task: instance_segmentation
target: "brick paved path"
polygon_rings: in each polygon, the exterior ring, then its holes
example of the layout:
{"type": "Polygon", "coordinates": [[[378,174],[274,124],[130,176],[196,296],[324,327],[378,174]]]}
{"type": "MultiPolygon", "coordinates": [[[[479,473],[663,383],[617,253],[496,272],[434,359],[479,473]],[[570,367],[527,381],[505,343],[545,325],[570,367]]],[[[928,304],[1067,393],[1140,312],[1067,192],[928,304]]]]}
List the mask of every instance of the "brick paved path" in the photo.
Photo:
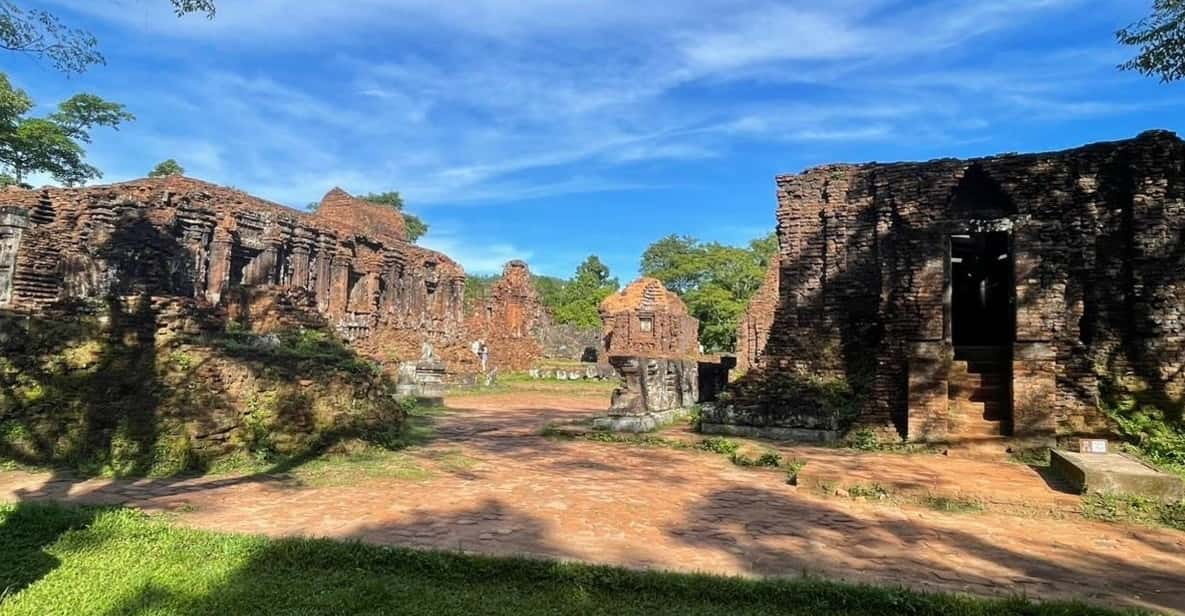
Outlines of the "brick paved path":
{"type": "MultiPolygon", "coordinates": [[[[786,485],[780,473],[740,469],[720,456],[700,452],[548,439],[535,435],[544,422],[590,416],[605,406],[602,399],[521,393],[458,399],[440,425],[438,438],[422,452],[461,450],[478,463],[421,480],[365,479],[348,486],[304,487],[263,477],[128,481],[74,480],[24,473],[0,473],[0,500],[49,498],[90,503],[125,503],[151,510],[175,510],[182,525],[227,531],[354,538],[377,543],[563,558],[625,565],[748,575],[794,575],[807,571],[828,577],[981,594],[1023,594],[1042,597],[1077,597],[1112,604],[1185,612],[1185,532],[1092,522],[1071,516],[1061,520],[996,513],[944,514],[920,508],[829,497],[811,489],[786,485]]],[[[1058,493],[1027,467],[936,456],[867,454],[821,449],[786,449],[821,476],[851,476],[897,486],[965,491],[1006,502],[1018,500],[1057,509],[1076,506],[1076,497],[1058,493]]]]}

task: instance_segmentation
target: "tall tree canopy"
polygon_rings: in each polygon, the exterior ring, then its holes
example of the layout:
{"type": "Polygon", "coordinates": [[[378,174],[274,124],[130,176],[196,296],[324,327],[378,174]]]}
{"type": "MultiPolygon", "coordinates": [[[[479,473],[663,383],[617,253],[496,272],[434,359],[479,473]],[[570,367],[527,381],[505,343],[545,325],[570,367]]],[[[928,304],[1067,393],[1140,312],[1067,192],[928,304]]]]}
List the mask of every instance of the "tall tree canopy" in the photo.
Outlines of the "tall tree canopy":
{"type": "Polygon", "coordinates": [[[27,115],[34,107],[33,101],[24,91],[14,87],[4,74],[0,72],[0,167],[11,182],[22,183],[29,174],[41,172],[50,174],[54,179],[68,186],[81,184],[90,179],[101,177],[101,171],[86,162],[84,144],[91,142],[90,130],[95,127],[117,128],[120,124],[135,119],[121,104],[110,102],[92,94],[78,94],[59,104],[57,110],[43,117],[31,117],[27,115]]]}
{"type": "MultiPolygon", "coordinates": [[[[81,73],[91,66],[105,63],[105,58],[98,49],[98,40],[88,32],[65,25],[56,15],[41,9],[24,9],[11,0],[0,0],[0,49],[23,53],[49,62],[56,69],[69,74],[81,73]]],[[[178,17],[192,13],[203,13],[209,18],[215,17],[215,0],[168,0],[178,17]]]]}
{"type": "Polygon", "coordinates": [[[148,174],[148,177],[165,177],[173,175],[184,175],[185,169],[174,159],[170,158],[157,164],[148,174]]]}
{"type": "Polygon", "coordinates": [[[1165,83],[1185,78],[1185,0],[1155,0],[1152,15],[1117,32],[1119,43],[1139,48],[1139,55],[1120,66],[1126,70],[1134,70],[1149,76],[1159,76],[1165,83]]]}
{"type": "Polygon", "coordinates": [[[713,352],[735,351],[737,327],[751,297],[760,288],[767,265],[777,250],[776,236],[772,233],[750,242],[748,247],[743,248],[714,243],[704,243],[692,237],[672,235],[653,243],[642,255],[641,268],[643,275],[659,279],[672,291],[680,295],[687,304],[691,314],[700,320],[700,341],[706,350],[713,352]]]}
{"type": "Polygon", "coordinates": [[[394,208],[402,213],[409,240],[414,242],[427,233],[429,226],[418,217],[404,211],[404,203],[399,192],[390,191],[379,193],[371,193],[358,197],[369,202],[394,208]]]}

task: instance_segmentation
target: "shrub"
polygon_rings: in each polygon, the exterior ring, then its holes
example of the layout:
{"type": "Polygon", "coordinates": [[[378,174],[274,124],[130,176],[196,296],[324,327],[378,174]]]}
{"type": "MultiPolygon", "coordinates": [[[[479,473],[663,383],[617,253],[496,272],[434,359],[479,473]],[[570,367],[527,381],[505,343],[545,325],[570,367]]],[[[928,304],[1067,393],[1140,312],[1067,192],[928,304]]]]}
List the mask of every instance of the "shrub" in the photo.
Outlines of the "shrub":
{"type": "Polygon", "coordinates": [[[870,484],[856,484],[847,488],[848,495],[853,498],[863,498],[869,500],[882,500],[887,499],[890,493],[888,489],[878,483],[870,484]]]}
{"type": "Polygon", "coordinates": [[[787,477],[787,483],[794,485],[798,485],[798,477],[801,471],[806,466],[806,461],[795,458],[788,461],[785,466],[787,477]]]}
{"type": "Polygon", "coordinates": [[[756,461],[756,466],[762,467],[777,468],[782,464],[782,456],[776,452],[770,451],[766,451],[761,454],[756,461]]]}

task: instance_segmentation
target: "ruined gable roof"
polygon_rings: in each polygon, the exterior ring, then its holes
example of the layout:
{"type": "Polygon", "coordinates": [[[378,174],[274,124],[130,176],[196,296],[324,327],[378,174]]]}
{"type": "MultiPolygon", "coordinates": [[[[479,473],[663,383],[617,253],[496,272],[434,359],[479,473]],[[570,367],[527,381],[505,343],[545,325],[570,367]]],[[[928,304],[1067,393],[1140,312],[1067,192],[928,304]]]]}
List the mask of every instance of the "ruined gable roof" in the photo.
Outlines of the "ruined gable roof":
{"type": "Polygon", "coordinates": [[[625,312],[663,312],[679,314],[688,314],[687,306],[679,296],[665,288],[664,284],[658,279],[646,277],[641,277],[617,293],[611,295],[601,302],[599,309],[601,313],[610,315],[625,312]]]}
{"type": "Polygon", "coordinates": [[[315,216],[324,226],[346,233],[375,239],[384,243],[407,242],[406,224],[401,213],[394,208],[356,198],[340,188],[335,187],[323,197],[315,216]]]}

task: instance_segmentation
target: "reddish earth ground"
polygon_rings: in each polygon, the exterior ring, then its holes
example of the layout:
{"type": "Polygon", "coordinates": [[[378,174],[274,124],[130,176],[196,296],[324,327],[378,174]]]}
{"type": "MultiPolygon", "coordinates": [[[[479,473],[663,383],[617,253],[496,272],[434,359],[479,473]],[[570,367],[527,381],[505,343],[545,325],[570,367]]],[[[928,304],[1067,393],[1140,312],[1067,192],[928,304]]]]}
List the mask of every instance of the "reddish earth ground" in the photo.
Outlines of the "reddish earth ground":
{"type": "Polygon", "coordinates": [[[807,572],[830,578],[979,594],[1018,594],[1046,598],[1076,598],[1113,605],[1185,612],[1185,532],[1088,521],[1076,515],[1078,497],[1060,492],[1027,466],[930,455],[868,454],[821,448],[783,448],[783,454],[807,460],[802,487],[787,485],[783,473],[736,467],[722,456],[704,452],[538,437],[542,425],[590,417],[606,407],[603,397],[519,392],[454,399],[438,426],[436,439],[416,451],[416,456],[462,455],[470,462],[417,479],[360,477],[343,485],[313,486],[267,477],[216,477],[139,481],[81,480],[18,472],[0,473],[0,500],[52,499],[90,503],[118,503],[175,513],[179,524],[223,531],[350,538],[376,543],[503,554],[522,554],[642,567],[747,575],[796,575],[807,572]],[[878,482],[892,490],[958,492],[986,500],[989,510],[979,513],[942,513],[905,502],[873,502],[829,495],[807,484],[815,481],[878,482]]]}

